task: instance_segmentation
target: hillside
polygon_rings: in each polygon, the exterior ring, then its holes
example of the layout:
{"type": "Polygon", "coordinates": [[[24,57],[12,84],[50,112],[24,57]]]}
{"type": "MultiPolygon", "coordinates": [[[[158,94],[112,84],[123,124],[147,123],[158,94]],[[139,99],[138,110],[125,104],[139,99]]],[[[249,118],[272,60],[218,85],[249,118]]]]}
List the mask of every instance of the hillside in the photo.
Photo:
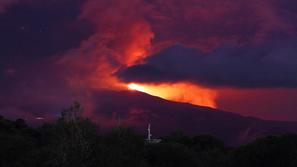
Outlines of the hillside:
{"type": "Polygon", "coordinates": [[[152,131],[154,136],[164,136],[177,129],[182,129],[187,135],[206,134],[211,134],[223,140],[228,144],[240,144],[248,142],[258,137],[274,134],[279,134],[289,132],[297,132],[297,123],[295,122],[273,121],[263,120],[251,117],[245,117],[238,114],[223,111],[211,108],[182,103],[172,102],[140,92],[130,91],[102,91],[93,95],[95,99],[99,99],[96,104],[92,118],[101,123],[101,126],[107,128],[111,126],[116,126],[119,122],[119,118],[121,124],[132,126],[141,132],[145,133],[147,124],[152,123],[152,131]]]}

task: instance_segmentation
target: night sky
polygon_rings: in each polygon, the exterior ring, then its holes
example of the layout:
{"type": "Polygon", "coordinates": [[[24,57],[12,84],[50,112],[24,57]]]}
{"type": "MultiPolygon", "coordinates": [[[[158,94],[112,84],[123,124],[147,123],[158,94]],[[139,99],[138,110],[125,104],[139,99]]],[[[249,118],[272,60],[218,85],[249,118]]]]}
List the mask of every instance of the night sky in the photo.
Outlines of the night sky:
{"type": "MultiPolygon", "coordinates": [[[[79,101],[84,105],[87,116],[95,117],[94,109],[104,98],[113,99],[113,94],[105,91],[140,91],[169,100],[177,102],[183,102],[216,108],[244,115],[275,120],[297,121],[297,1],[289,0],[165,0],[0,0],[0,114],[12,118],[22,118],[33,121],[37,118],[49,119],[56,118],[61,110],[69,105],[74,101],[79,101]],[[104,91],[104,96],[94,95],[104,91]]],[[[129,95],[121,103],[129,103],[129,95]]],[[[118,103],[114,99],[112,108],[118,103]]],[[[112,112],[113,108],[107,110],[112,112]]]]}

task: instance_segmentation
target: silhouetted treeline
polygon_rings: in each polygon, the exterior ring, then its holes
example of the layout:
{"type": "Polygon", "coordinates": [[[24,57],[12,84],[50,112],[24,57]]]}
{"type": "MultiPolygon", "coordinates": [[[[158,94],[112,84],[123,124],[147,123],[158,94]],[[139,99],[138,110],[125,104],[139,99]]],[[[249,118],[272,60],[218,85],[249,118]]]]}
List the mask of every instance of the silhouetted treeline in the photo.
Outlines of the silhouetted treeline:
{"type": "Polygon", "coordinates": [[[38,128],[32,128],[27,125],[24,120],[20,119],[13,121],[0,117],[0,167],[297,167],[297,135],[293,134],[278,136],[271,136],[259,139],[249,144],[234,148],[227,147],[219,140],[211,136],[196,136],[192,137],[186,136],[180,131],[176,131],[163,139],[161,143],[155,144],[146,143],[143,136],[138,134],[132,129],[128,127],[118,127],[107,133],[100,133],[96,125],[89,120],[81,117],[82,110],[80,104],[76,103],[72,107],[63,111],[60,119],[53,123],[44,125],[38,128]]]}

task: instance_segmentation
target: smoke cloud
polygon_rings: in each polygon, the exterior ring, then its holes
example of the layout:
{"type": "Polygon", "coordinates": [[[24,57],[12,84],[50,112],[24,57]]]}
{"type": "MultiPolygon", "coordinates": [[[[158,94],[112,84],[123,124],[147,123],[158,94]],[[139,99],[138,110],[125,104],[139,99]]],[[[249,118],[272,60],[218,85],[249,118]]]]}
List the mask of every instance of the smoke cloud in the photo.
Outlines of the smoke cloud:
{"type": "Polygon", "coordinates": [[[297,80],[296,76],[297,70],[297,43],[295,39],[294,40],[275,42],[252,47],[239,47],[225,46],[206,54],[196,49],[183,47],[179,45],[170,47],[147,59],[145,64],[133,66],[119,72],[119,76],[125,81],[150,82],[156,83],[161,82],[168,82],[191,81],[209,87],[235,87],[256,88],[260,87],[265,88],[278,87],[297,88],[297,80]]]}

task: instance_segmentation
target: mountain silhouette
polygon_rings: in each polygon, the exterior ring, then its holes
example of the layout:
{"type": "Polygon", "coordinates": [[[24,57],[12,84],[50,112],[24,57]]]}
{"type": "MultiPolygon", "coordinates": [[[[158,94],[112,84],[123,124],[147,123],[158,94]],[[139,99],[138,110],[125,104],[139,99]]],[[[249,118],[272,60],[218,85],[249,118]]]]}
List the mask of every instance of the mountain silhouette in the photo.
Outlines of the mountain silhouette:
{"type": "Polygon", "coordinates": [[[134,91],[100,91],[92,95],[96,102],[91,118],[99,123],[103,129],[113,127],[118,125],[131,126],[135,128],[136,130],[145,134],[148,123],[150,123],[153,136],[158,137],[165,136],[178,129],[183,130],[186,135],[194,135],[207,134],[212,135],[221,139],[227,144],[232,145],[236,145],[249,142],[258,137],[269,135],[288,133],[293,133],[297,132],[297,122],[276,121],[259,119],[254,117],[246,117],[235,113],[223,111],[216,109],[184,103],[174,102],[140,92],[134,91]]]}

